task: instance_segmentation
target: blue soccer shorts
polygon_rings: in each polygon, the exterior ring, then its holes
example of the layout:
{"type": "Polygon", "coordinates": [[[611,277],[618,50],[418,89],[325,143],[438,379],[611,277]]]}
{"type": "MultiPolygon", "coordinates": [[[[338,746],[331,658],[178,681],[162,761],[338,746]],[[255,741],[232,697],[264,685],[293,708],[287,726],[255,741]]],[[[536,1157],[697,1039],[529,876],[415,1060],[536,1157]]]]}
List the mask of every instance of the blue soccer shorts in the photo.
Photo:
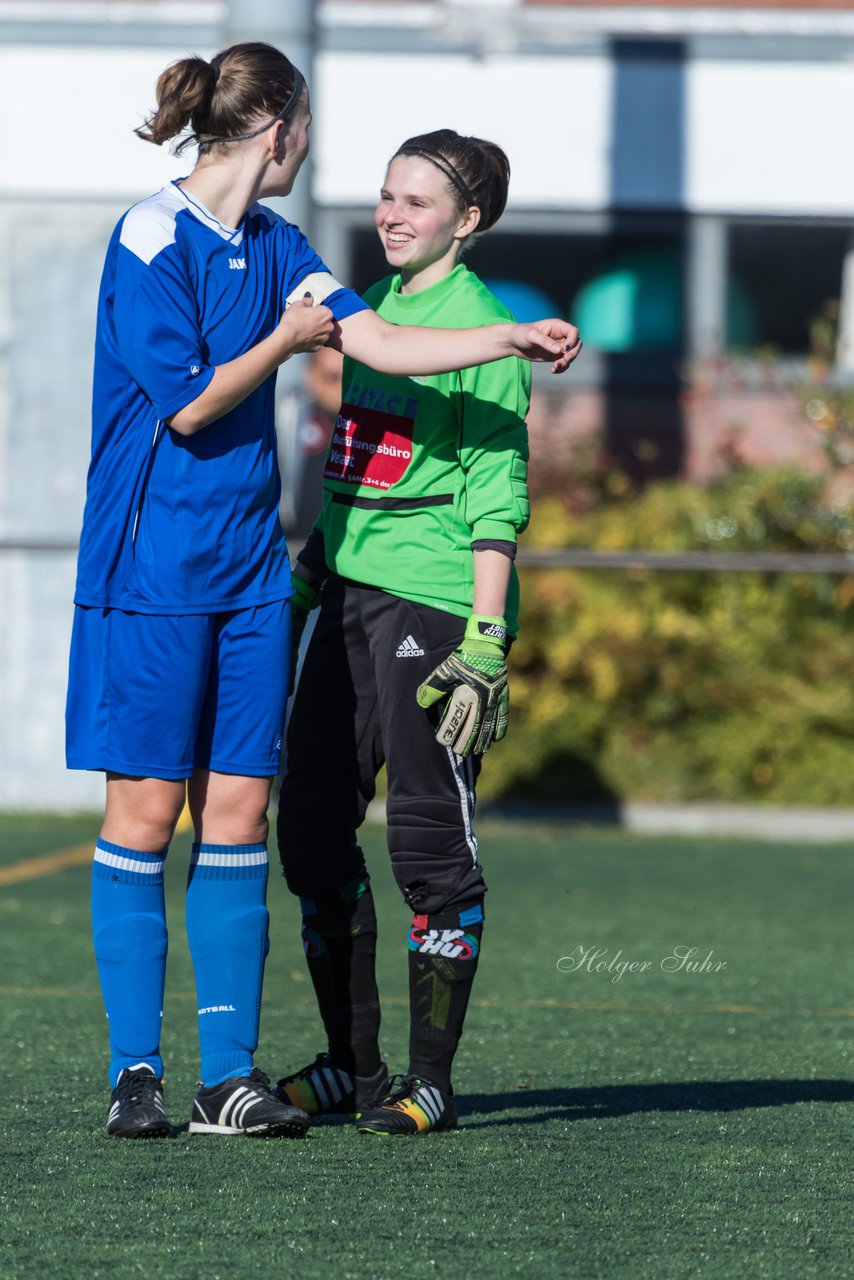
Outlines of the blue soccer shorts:
{"type": "Polygon", "coordinates": [[[75,606],[66,718],[66,755],[68,767],[171,780],[187,779],[197,768],[244,776],[270,777],[278,773],[287,698],[291,628],[290,605],[286,600],[223,613],[172,616],[129,613],[115,609],[75,606]]]}

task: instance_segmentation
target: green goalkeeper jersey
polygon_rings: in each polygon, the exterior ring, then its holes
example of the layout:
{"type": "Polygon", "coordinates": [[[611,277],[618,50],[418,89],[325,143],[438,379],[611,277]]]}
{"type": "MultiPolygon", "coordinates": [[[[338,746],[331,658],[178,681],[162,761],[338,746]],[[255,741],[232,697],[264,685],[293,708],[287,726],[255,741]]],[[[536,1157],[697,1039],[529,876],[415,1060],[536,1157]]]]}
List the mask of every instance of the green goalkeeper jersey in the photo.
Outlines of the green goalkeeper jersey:
{"type": "MultiPolygon", "coordinates": [[[[530,397],[531,373],[529,364],[514,357],[440,376],[386,376],[348,358],[344,362],[341,406],[325,464],[323,506],[317,525],[324,537],[326,564],[331,573],[464,617],[471,613],[473,594],[473,542],[486,539],[514,542],[528,521],[526,416],[530,397]]],[[[399,276],[385,278],[365,293],[365,300],[383,318],[395,324],[464,329],[511,320],[511,314],[462,263],[440,282],[412,295],[401,294],[399,276]]],[[[518,609],[518,583],[514,569],[508,594],[507,622],[515,632],[518,609]]]]}

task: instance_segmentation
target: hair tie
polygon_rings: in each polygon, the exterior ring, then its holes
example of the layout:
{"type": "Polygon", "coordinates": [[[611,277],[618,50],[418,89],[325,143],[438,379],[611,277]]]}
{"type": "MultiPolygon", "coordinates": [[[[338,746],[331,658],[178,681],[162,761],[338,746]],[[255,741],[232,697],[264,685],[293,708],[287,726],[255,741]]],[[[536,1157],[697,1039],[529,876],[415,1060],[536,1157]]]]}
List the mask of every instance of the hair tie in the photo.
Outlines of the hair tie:
{"type": "MultiPolygon", "coordinates": [[[[305,83],[303,75],[294,67],[294,86],[290,96],[281,111],[276,114],[271,120],[252,131],[240,134],[223,136],[214,135],[206,138],[195,134],[185,141],[189,142],[195,141],[203,146],[213,142],[224,143],[235,142],[252,139],[267,131],[276,123],[284,120],[298,104],[305,83]]],[[[220,73],[217,67],[217,75],[220,73]]]]}
{"type": "Polygon", "coordinates": [[[401,155],[416,156],[427,160],[440,170],[456,189],[463,199],[464,203],[467,208],[478,204],[464,180],[454,165],[438,152],[423,146],[415,145],[403,145],[396,154],[401,155]]]}
{"type": "Polygon", "coordinates": [[[220,64],[211,62],[213,63],[209,64],[214,73],[214,88],[218,84],[220,77],[221,71],[220,64]]]}

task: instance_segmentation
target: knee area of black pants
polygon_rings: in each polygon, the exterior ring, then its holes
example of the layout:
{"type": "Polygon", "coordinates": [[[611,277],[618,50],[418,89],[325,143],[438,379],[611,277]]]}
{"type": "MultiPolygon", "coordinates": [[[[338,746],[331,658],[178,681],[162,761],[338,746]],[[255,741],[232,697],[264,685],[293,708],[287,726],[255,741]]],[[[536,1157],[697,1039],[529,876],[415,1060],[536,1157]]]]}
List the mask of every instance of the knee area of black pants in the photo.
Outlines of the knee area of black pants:
{"type": "Polygon", "coordinates": [[[312,954],[312,941],[317,938],[329,940],[342,937],[355,939],[361,936],[375,936],[377,927],[374,904],[368,873],[364,869],[362,874],[314,898],[299,897],[303,921],[303,938],[307,956],[312,954]]]}
{"type": "Polygon", "coordinates": [[[487,890],[480,864],[471,862],[447,864],[438,866],[413,859],[407,868],[400,863],[393,863],[394,875],[405,902],[415,915],[435,916],[458,913],[477,904],[483,911],[483,898],[487,890]]]}
{"type": "Polygon", "coordinates": [[[313,824],[289,821],[280,808],[277,823],[278,851],[285,881],[290,892],[301,899],[320,901],[343,892],[338,886],[346,887],[366,875],[363,851],[353,836],[353,824],[343,824],[341,829],[330,832],[313,824]]]}

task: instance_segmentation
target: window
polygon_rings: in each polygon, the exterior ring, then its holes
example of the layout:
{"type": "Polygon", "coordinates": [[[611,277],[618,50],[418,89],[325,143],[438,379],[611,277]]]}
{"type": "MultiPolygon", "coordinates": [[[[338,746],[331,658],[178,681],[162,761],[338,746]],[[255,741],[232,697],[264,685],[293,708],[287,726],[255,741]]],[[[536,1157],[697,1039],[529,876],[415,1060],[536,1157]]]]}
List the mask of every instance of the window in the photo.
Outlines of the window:
{"type": "Polygon", "coordinates": [[[731,222],[729,229],[727,346],[745,348],[770,347],[783,354],[804,354],[810,348],[810,324],[819,316],[826,300],[840,298],[843,261],[851,233],[845,226],[752,222],[731,222]]]}

